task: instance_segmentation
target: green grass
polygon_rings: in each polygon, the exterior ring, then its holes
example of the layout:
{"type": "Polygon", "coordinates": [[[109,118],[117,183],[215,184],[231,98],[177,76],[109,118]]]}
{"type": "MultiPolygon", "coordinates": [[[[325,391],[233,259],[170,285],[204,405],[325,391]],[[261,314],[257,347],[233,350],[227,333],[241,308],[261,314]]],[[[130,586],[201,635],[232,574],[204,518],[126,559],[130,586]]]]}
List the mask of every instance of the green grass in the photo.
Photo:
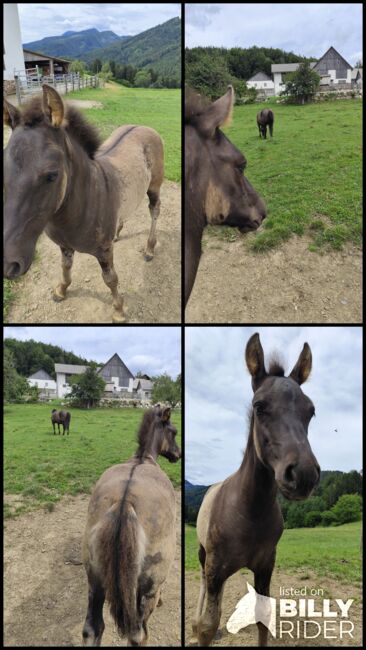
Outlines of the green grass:
{"type": "Polygon", "coordinates": [[[116,127],[126,124],[139,124],[155,128],[164,140],[165,166],[165,178],[174,181],[181,181],[181,89],[158,89],[128,88],[112,82],[106,88],[88,88],[68,94],[65,98],[96,101],[103,103],[103,108],[81,108],[82,112],[86,115],[89,120],[97,125],[104,139],[108,137],[116,127]]]}
{"type": "MultiPolygon", "coordinates": [[[[362,524],[360,521],[340,526],[327,528],[319,527],[313,528],[285,529],[277,547],[276,568],[288,573],[295,573],[299,570],[303,573],[313,572],[319,577],[328,577],[344,582],[360,585],[362,578],[362,567],[360,547],[360,540],[362,524]]],[[[199,566],[197,553],[198,547],[195,527],[185,525],[185,565],[188,570],[199,571],[199,566]]]]}
{"type": "MultiPolygon", "coordinates": [[[[105,408],[86,410],[69,408],[71,416],[70,435],[53,435],[50,413],[54,405],[34,404],[4,406],[4,472],[5,476],[4,489],[7,494],[24,497],[16,514],[41,506],[52,508],[51,504],[57,501],[66,494],[88,493],[103,471],[112,465],[126,460],[132,456],[137,448],[136,435],[143,413],[141,409],[128,408],[122,409],[111,409],[105,408]]],[[[160,456],[157,462],[176,487],[181,485],[181,461],[175,464],[170,463],[160,456]]],[[[178,431],[177,441],[180,445],[180,412],[173,412],[172,420],[178,431]]],[[[15,512],[8,506],[4,515],[11,516],[15,512]]]]}
{"type": "MultiPolygon", "coordinates": [[[[275,114],[274,135],[272,141],[267,133],[267,140],[259,139],[256,118],[257,111],[269,104],[258,104],[235,107],[232,126],[223,129],[233,143],[243,152],[248,162],[246,173],[250,181],[266,202],[268,213],[262,231],[244,241],[255,251],[264,251],[279,244],[294,234],[300,235],[308,234],[311,238],[310,250],[340,249],[345,242],[361,243],[362,229],[362,211],[361,120],[362,102],[357,100],[339,100],[299,106],[271,103],[275,114]]],[[[210,235],[232,241],[242,236],[231,228],[210,227],[210,235]]]]}

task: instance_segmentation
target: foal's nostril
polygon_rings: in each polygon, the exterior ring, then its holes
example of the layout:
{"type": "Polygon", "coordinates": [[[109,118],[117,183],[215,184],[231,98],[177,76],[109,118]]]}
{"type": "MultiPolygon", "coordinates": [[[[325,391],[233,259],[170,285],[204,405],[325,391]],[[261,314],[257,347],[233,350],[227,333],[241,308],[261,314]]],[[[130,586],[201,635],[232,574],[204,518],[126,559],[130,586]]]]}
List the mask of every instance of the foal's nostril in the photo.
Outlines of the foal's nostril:
{"type": "Polygon", "coordinates": [[[8,278],[13,279],[14,279],[21,275],[21,267],[19,263],[17,262],[12,262],[14,263],[9,264],[6,274],[8,278]]]}
{"type": "Polygon", "coordinates": [[[295,470],[294,472],[296,465],[294,464],[290,464],[286,469],[284,475],[285,480],[287,483],[296,485],[296,479],[295,470]]]}

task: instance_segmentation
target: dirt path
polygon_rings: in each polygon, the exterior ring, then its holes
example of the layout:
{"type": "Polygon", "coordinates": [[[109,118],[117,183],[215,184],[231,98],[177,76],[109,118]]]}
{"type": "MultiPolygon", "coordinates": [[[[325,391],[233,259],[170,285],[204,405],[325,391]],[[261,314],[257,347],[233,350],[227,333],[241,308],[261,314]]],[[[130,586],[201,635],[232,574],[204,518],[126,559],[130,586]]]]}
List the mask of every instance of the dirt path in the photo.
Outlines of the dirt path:
{"type": "MultiPolygon", "coordinates": [[[[303,581],[304,573],[299,571],[297,575],[288,575],[275,569],[271,583],[271,597],[280,598],[280,587],[302,589],[306,586],[308,591],[313,588],[324,590],[324,595],[320,598],[314,597],[316,610],[320,609],[323,598],[330,598],[333,602],[331,608],[334,612],[334,598],[340,598],[344,601],[350,598],[357,599],[350,607],[350,619],[354,624],[353,640],[347,635],[341,640],[337,634],[337,638],[324,638],[323,632],[316,638],[298,638],[291,639],[288,634],[279,639],[278,626],[278,609],[277,614],[276,639],[269,634],[268,646],[287,647],[297,647],[304,646],[309,647],[362,646],[362,608],[360,602],[362,595],[362,590],[351,585],[343,585],[336,581],[326,578],[325,579],[309,575],[308,579],[303,581]]],[[[236,635],[229,633],[226,629],[226,623],[235,609],[237,602],[247,593],[246,580],[253,586],[253,574],[247,570],[244,575],[239,571],[226,582],[224,594],[219,638],[213,642],[212,646],[233,646],[237,647],[258,646],[257,625],[251,625],[239,631],[236,635]]],[[[192,620],[195,613],[199,590],[199,582],[198,573],[190,571],[185,575],[185,646],[197,645],[192,635],[192,620]]],[[[308,635],[315,635],[314,629],[310,624],[308,635]]],[[[295,623],[299,620],[304,620],[297,617],[290,620],[295,623]]],[[[326,619],[333,622],[339,619],[326,619]]],[[[335,634],[331,630],[328,635],[335,634]]],[[[310,615],[309,620],[315,620],[310,615]]]]}
{"type": "Polygon", "coordinates": [[[313,253],[308,250],[309,239],[294,236],[278,248],[263,254],[250,252],[242,238],[231,243],[206,235],[204,239],[204,248],[194,288],[186,310],[186,323],[204,322],[209,323],[318,323],[362,323],[362,250],[348,245],[342,252],[313,253]]]}
{"type": "MultiPolygon", "coordinates": [[[[5,532],[4,575],[4,645],[8,647],[32,646],[37,647],[81,646],[81,634],[87,608],[87,583],[84,569],[81,563],[81,544],[89,498],[84,495],[65,499],[58,504],[53,512],[37,511],[6,522],[5,532]]],[[[162,592],[163,604],[151,616],[149,628],[149,645],[154,646],[172,646],[177,647],[181,645],[180,569],[180,540],[181,536],[180,517],[180,492],[176,490],[177,514],[177,547],[176,556],[162,592]]],[[[118,636],[106,605],[104,609],[105,630],[101,646],[125,646],[127,642],[118,636]]]]}
{"type": "MultiPolygon", "coordinates": [[[[162,187],[160,215],[157,230],[158,241],[154,259],[150,262],[144,262],[143,253],[150,227],[150,218],[147,202],[125,222],[120,241],[115,244],[114,253],[115,266],[119,279],[120,290],[123,295],[128,323],[176,323],[181,321],[180,295],[181,291],[181,227],[181,189],[179,184],[165,180],[162,187]]],[[[37,257],[28,273],[16,283],[15,300],[9,310],[8,323],[110,323],[112,316],[112,301],[110,292],[103,281],[100,268],[96,259],[89,255],[76,253],[72,273],[73,280],[66,300],[61,303],[55,303],[52,298],[52,288],[59,283],[61,276],[61,257],[59,249],[46,235],[42,235],[37,244],[37,257]]]]}

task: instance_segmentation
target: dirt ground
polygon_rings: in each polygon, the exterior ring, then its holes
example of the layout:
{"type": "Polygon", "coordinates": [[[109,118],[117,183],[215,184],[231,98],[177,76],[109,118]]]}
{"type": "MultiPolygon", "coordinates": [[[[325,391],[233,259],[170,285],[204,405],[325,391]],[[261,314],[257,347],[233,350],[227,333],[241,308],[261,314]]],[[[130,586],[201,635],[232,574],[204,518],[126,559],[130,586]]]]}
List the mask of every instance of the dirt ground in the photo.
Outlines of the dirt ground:
{"type": "MultiPolygon", "coordinates": [[[[121,233],[121,240],[114,244],[115,269],[118,275],[120,292],[124,297],[124,304],[128,323],[176,323],[181,321],[181,226],[181,189],[179,184],[165,180],[162,187],[161,200],[161,210],[157,228],[157,242],[154,259],[149,263],[144,260],[143,253],[147,240],[151,221],[148,208],[148,200],[127,220],[121,233]]],[[[103,281],[99,264],[95,258],[86,254],[75,253],[72,275],[72,280],[66,300],[60,303],[53,302],[52,290],[61,280],[61,254],[58,246],[43,233],[37,243],[37,257],[27,274],[16,283],[14,303],[10,307],[7,323],[112,323],[112,299],[110,291],[103,281]]]]}
{"type": "Polygon", "coordinates": [[[309,238],[294,236],[279,247],[266,253],[260,254],[249,251],[243,238],[253,235],[244,235],[234,242],[229,243],[212,236],[204,235],[204,249],[196,280],[186,311],[186,323],[362,323],[362,250],[352,245],[345,246],[343,251],[336,251],[320,254],[308,251],[309,238]]]}
{"type": "MultiPolygon", "coordinates": [[[[351,585],[343,585],[335,580],[321,578],[308,575],[308,579],[303,580],[304,575],[300,571],[294,575],[288,575],[275,569],[271,583],[271,597],[280,598],[280,587],[302,589],[307,585],[308,593],[311,588],[322,588],[325,592],[321,598],[314,597],[316,610],[320,610],[323,598],[329,598],[333,600],[331,610],[335,609],[333,599],[340,598],[344,601],[350,598],[356,599],[349,609],[350,619],[354,624],[353,640],[347,635],[341,640],[338,634],[336,639],[327,638],[321,633],[318,638],[290,638],[288,634],[279,639],[278,628],[278,610],[277,614],[277,637],[273,638],[269,632],[268,645],[280,647],[313,647],[357,646],[362,647],[362,608],[360,602],[362,593],[360,589],[351,585]]],[[[218,637],[211,646],[226,646],[245,647],[258,646],[258,640],[257,625],[251,625],[244,628],[234,635],[227,631],[226,624],[237,604],[247,591],[246,582],[254,586],[253,574],[248,571],[243,575],[239,571],[226,582],[223,600],[222,614],[218,637]]],[[[191,571],[186,573],[185,580],[185,646],[196,646],[197,642],[192,633],[192,620],[194,616],[199,593],[199,574],[191,571]]],[[[314,628],[310,625],[308,635],[315,635],[314,628]]],[[[295,624],[299,620],[304,620],[297,617],[290,620],[295,624]]],[[[326,619],[333,622],[339,619],[326,619]]],[[[316,620],[311,615],[309,620],[316,620]]],[[[329,633],[334,635],[334,631],[329,633]]]]}
{"type": "MultiPolygon", "coordinates": [[[[82,646],[81,635],[87,608],[87,580],[81,561],[81,546],[87,511],[89,496],[83,495],[74,498],[68,497],[57,504],[53,512],[37,511],[6,521],[4,542],[4,646],[9,647],[33,646],[38,647],[82,646]]],[[[167,580],[162,591],[163,605],[155,610],[150,619],[149,628],[149,646],[181,646],[181,608],[180,604],[181,586],[180,580],[181,568],[180,560],[181,520],[180,492],[176,490],[177,518],[177,546],[176,555],[167,580]]],[[[102,641],[102,647],[125,646],[127,642],[118,636],[106,605],[104,609],[105,630],[102,641]]]]}

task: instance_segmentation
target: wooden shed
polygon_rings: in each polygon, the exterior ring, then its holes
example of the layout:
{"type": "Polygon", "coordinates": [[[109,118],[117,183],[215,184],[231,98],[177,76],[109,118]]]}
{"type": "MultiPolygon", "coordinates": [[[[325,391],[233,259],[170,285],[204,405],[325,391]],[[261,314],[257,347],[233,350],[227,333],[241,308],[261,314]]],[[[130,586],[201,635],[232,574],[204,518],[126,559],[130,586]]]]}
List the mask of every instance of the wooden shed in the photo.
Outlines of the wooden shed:
{"type": "Polygon", "coordinates": [[[46,76],[55,74],[56,75],[67,74],[68,72],[71,61],[57,57],[53,57],[26,49],[23,48],[25,67],[26,70],[33,69],[37,66],[40,70],[42,74],[46,76]]]}

